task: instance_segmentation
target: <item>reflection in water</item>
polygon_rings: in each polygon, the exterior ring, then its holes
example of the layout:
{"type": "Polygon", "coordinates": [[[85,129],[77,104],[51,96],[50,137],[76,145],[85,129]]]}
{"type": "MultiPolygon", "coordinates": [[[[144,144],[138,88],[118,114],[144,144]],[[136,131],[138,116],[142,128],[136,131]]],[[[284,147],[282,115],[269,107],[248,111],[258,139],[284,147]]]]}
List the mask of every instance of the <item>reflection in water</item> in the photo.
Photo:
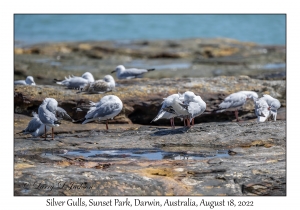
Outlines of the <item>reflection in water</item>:
{"type": "Polygon", "coordinates": [[[165,151],[158,149],[116,149],[114,150],[77,150],[69,151],[63,155],[70,156],[82,156],[88,158],[102,158],[106,159],[111,158],[126,158],[155,160],[170,159],[176,160],[205,159],[217,157],[224,157],[222,158],[229,157],[228,150],[217,150],[214,152],[173,152],[165,151]]]}

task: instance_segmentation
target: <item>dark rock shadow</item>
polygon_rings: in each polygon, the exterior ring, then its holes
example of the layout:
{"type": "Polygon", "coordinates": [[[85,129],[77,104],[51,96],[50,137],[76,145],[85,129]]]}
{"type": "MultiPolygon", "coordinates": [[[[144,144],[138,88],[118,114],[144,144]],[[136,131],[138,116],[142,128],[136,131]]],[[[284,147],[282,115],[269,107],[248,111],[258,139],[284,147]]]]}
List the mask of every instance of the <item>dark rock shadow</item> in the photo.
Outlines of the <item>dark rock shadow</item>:
{"type": "Polygon", "coordinates": [[[162,136],[167,135],[182,134],[188,131],[191,128],[185,127],[181,127],[183,128],[171,129],[166,129],[157,131],[151,134],[151,136],[162,136]]]}

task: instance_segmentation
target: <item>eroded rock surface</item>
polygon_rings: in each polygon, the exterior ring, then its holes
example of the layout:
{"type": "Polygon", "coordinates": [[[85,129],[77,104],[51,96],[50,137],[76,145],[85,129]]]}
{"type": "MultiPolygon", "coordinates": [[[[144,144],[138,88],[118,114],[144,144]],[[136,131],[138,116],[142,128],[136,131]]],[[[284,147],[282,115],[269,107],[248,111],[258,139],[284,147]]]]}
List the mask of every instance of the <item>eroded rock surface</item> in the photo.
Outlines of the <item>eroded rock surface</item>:
{"type": "MultiPolygon", "coordinates": [[[[178,126],[174,131],[168,128],[147,126],[113,128],[107,131],[93,127],[91,130],[72,133],[57,132],[53,141],[15,135],[14,194],[19,195],[139,195],[286,195],[286,150],[285,121],[268,122],[259,124],[251,121],[247,122],[210,123],[198,124],[189,130],[178,126]],[[139,158],[134,155],[149,154],[148,158],[139,158]],[[94,151],[105,151],[104,154],[95,155],[94,151]],[[158,151],[162,153],[162,157],[154,158],[158,151]],[[113,152],[122,151],[118,155],[113,152]],[[77,154],[71,153],[77,150],[77,154]],[[131,156],[128,151],[132,151],[131,156]]],[[[64,125],[68,126],[69,122],[64,125]]]]}
{"type": "MultiPolygon", "coordinates": [[[[205,78],[169,79],[162,79],[158,80],[148,79],[122,80],[117,81],[117,87],[113,92],[109,92],[105,94],[91,94],[75,93],[79,91],[67,89],[61,86],[50,86],[46,85],[28,86],[14,86],[14,107],[15,113],[25,114],[30,116],[33,110],[37,112],[38,107],[46,97],[51,97],[56,99],[61,107],[65,109],[72,118],[76,119],[80,119],[84,117],[87,110],[78,113],[75,108],[89,103],[89,101],[97,102],[105,95],[112,94],[117,96],[122,100],[124,107],[119,116],[115,118],[114,123],[125,123],[150,124],[151,120],[155,117],[161,107],[161,103],[165,97],[178,92],[183,93],[186,91],[193,91],[196,95],[200,95],[207,105],[206,112],[195,119],[197,123],[203,122],[228,121],[236,120],[231,109],[217,114],[213,112],[226,96],[232,93],[243,90],[249,90],[256,91],[259,95],[268,94],[280,100],[282,107],[279,109],[278,120],[285,120],[286,88],[286,84],[285,80],[268,81],[253,79],[246,76],[233,77],[221,76],[223,77],[205,78]]],[[[248,101],[239,114],[242,120],[255,119],[254,106],[253,101],[248,101]]],[[[169,124],[168,120],[159,120],[152,125],[165,125],[169,124]]],[[[182,123],[178,118],[175,123],[182,123]]]]}

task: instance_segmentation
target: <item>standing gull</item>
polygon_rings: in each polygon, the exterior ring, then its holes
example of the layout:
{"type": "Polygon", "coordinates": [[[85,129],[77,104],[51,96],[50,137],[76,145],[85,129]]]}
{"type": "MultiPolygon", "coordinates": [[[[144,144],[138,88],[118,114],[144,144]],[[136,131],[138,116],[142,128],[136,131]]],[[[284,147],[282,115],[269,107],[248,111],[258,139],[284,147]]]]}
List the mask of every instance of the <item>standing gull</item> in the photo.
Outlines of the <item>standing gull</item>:
{"type": "Polygon", "coordinates": [[[183,99],[181,94],[179,93],[177,94],[173,94],[164,99],[163,103],[162,101],[162,106],[160,110],[157,115],[150,123],[153,121],[157,121],[159,119],[170,119],[171,126],[173,129],[175,128],[174,119],[177,115],[175,111],[174,110],[171,105],[172,105],[173,100],[176,98],[180,100],[181,99],[183,99]]]}
{"type": "Polygon", "coordinates": [[[238,116],[238,108],[242,107],[245,103],[246,103],[247,99],[251,99],[255,102],[257,100],[258,96],[256,92],[250,91],[239,91],[239,92],[231,94],[225,98],[223,102],[219,105],[219,110],[218,108],[217,112],[222,112],[226,110],[224,109],[234,108],[235,110],[235,116],[237,121],[239,121],[238,116]]]}
{"type": "Polygon", "coordinates": [[[38,110],[38,114],[41,121],[44,125],[45,129],[45,140],[46,138],[46,126],[48,126],[52,127],[52,141],[54,138],[54,127],[59,126],[59,124],[61,124],[56,117],[56,114],[58,102],[55,99],[51,98],[45,98],[43,102],[39,107],[38,110]]]}
{"type": "Polygon", "coordinates": [[[111,91],[115,88],[115,82],[114,78],[110,75],[106,75],[103,80],[98,80],[93,82],[87,83],[83,88],[82,87],[80,92],[84,92],[92,94],[96,94],[103,93],[111,91]]]}
{"type": "Polygon", "coordinates": [[[85,118],[84,122],[81,124],[85,124],[87,123],[98,119],[100,121],[106,120],[106,128],[108,131],[108,119],[112,119],[122,111],[123,105],[122,101],[116,96],[112,95],[107,95],[102,98],[98,103],[90,103],[92,106],[86,115],[85,118]]]}
{"type": "Polygon", "coordinates": [[[24,80],[20,80],[14,81],[14,85],[36,85],[32,76],[26,76],[28,77],[24,80]]]}
{"type": "Polygon", "coordinates": [[[65,86],[70,89],[79,89],[84,86],[90,82],[94,82],[94,78],[92,74],[90,72],[86,72],[80,77],[77,76],[73,76],[65,77],[65,80],[60,81],[56,79],[54,79],[55,83],[61,85],[65,86]]]}
{"type": "Polygon", "coordinates": [[[27,127],[27,128],[22,131],[23,134],[30,134],[34,137],[42,136],[44,133],[46,136],[45,130],[45,126],[47,132],[50,128],[49,126],[46,126],[41,122],[37,113],[33,112],[33,117],[31,121],[29,123],[27,127]]]}
{"type": "Polygon", "coordinates": [[[193,92],[189,91],[186,91],[183,95],[184,100],[182,101],[178,99],[174,98],[172,104],[173,109],[174,109],[178,116],[181,116],[185,119],[183,120],[187,120],[187,126],[190,127],[190,123],[191,121],[193,126],[194,124],[194,118],[200,115],[205,111],[206,107],[206,103],[202,100],[200,96],[196,96],[193,92]]]}
{"type": "Polygon", "coordinates": [[[110,73],[112,73],[116,72],[117,74],[117,78],[120,79],[129,79],[136,78],[142,76],[142,74],[146,73],[146,72],[155,70],[154,68],[152,69],[139,69],[135,68],[125,69],[126,68],[122,65],[118,65],[115,70],[110,73]]]}

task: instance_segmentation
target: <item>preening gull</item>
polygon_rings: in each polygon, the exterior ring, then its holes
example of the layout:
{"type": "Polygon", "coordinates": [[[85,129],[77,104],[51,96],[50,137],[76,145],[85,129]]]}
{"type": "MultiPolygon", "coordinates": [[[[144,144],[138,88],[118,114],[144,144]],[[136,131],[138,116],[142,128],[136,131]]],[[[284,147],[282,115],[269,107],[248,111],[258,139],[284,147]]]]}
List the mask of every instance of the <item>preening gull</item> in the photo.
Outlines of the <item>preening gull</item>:
{"type": "Polygon", "coordinates": [[[255,113],[257,117],[257,121],[259,122],[263,122],[267,120],[265,119],[268,119],[270,115],[270,108],[267,102],[262,98],[261,98],[256,101],[255,102],[255,113]]]}
{"type": "Polygon", "coordinates": [[[59,124],[61,124],[56,117],[56,114],[58,102],[55,99],[51,98],[45,98],[43,102],[39,107],[38,110],[38,114],[41,121],[45,126],[45,140],[46,138],[46,126],[48,126],[52,127],[52,141],[54,138],[54,127],[59,126],[59,124]]]}
{"type": "Polygon", "coordinates": [[[116,72],[117,74],[117,78],[120,79],[129,79],[136,78],[142,76],[142,74],[146,73],[146,72],[155,70],[154,68],[152,69],[140,69],[134,68],[124,69],[126,68],[122,65],[118,65],[115,70],[110,73],[112,73],[116,72]]]}
{"type": "Polygon", "coordinates": [[[219,110],[218,108],[217,112],[222,112],[226,109],[234,108],[235,110],[235,116],[237,121],[239,121],[238,116],[238,108],[240,108],[246,103],[247,99],[251,99],[255,102],[257,100],[258,96],[256,92],[252,91],[238,91],[240,92],[230,94],[230,95],[225,98],[223,102],[219,105],[219,110]]]}
{"type": "Polygon", "coordinates": [[[75,76],[73,76],[65,77],[65,80],[60,81],[56,79],[54,79],[54,82],[57,84],[65,86],[70,89],[80,89],[80,87],[84,87],[87,84],[95,81],[93,75],[89,72],[85,72],[81,77],[75,76]]]}
{"type": "Polygon", "coordinates": [[[187,120],[187,126],[190,127],[190,123],[191,121],[193,126],[194,124],[194,118],[200,115],[205,111],[206,107],[206,103],[202,100],[200,96],[196,96],[193,92],[189,91],[186,91],[183,95],[184,100],[182,101],[176,98],[173,99],[172,106],[178,116],[182,116],[183,118],[187,120]]]}
{"type": "Polygon", "coordinates": [[[103,93],[111,91],[115,88],[115,82],[114,78],[110,75],[106,75],[103,80],[96,80],[96,81],[85,84],[81,89],[80,92],[84,92],[92,94],[96,94],[103,93]]]}
{"type": "Polygon", "coordinates": [[[107,95],[102,98],[98,103],[94,103],[92,102],[89,104],[92,105],[92,106],[86,115],[85,118],[84,122],[81,124],[85,124],[87,123],[98,119],[100,121],[106,120],[106,129],[108,129],[108,119],[112,119],[122,111],[123,105],[122,101],[116,96],[112,95],[107,95]]]}
{"type": "Polygon", "coordinates": [[[281,107],[281,104],[278,99],[276,99],[271,96],[267,94],[263,95],[262,99],[266,101],[270,108],[269,107],[270,111],[270,119],[274,121],[276,121],[277,114],[277,110],[281,107]]]}
{"type": "Polygon", "coordinates": [[[175,98],[183,100],[183,95],[179,93],[177,94],[173,94],[164,99],[163,103],[162,101],[162,106],[160,110],[157,115],[150,123],[153,121],[156,121],[160,119],[170,119],[171,126],[173,129],[175,128],[174,119],[177,115],[173,108],[171,106],[174,99],[175,98]]]}
{"type": "Polygon", "coordinates": [[[35,84],[34,80],[32,76],[26,76],[28,77],[24,80],[20,80],[14,81],[14,85],[36,85],[36,82],[35,84]]]}
{"type": "MultiPolygon", "coordinates": [[[[34,137],[42,136],[44,133],[46,136],[45,131],[45,126],[41,121],[37,113],[33,112],[33,117],[31,121],[29,123],[26,129],[21,132],[24,134],[30,134],[34,137]]],[[[51,128],[48,126],[46,126],[46,131],[47,131],[51,128]]]]}

